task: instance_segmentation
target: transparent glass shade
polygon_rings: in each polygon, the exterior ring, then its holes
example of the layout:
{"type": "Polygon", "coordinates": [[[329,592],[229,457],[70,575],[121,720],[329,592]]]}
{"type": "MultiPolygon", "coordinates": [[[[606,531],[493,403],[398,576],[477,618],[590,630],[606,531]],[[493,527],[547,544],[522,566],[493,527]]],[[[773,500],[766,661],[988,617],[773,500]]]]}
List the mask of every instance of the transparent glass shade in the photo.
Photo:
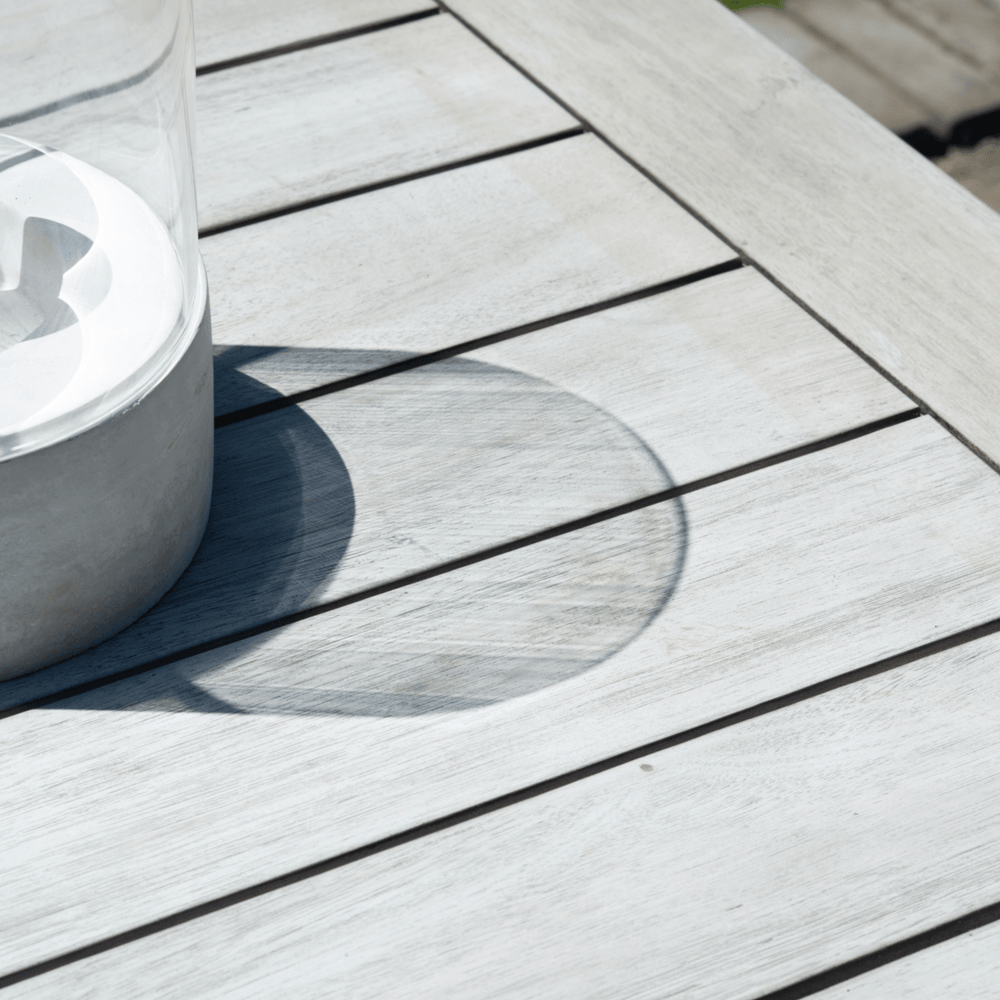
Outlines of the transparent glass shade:
{"type": "Polygon", "coordinates": [[[6,0],[0,7],[0,461],[83,431],[139,397],[165,373],[193,335],[205,301],[204,277],[198,254],[193,161],[193,47],[190,0],[6,0]]]}

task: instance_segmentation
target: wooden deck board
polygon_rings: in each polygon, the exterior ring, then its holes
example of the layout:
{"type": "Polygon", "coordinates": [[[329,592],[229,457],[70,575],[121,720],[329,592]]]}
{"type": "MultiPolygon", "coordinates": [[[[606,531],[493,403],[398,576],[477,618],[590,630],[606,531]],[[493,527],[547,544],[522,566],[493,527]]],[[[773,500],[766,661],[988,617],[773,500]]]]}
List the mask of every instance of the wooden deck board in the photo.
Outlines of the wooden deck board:
{"type": "MultiPolygon", "coordinates": [[[[994,680],[1000,644],[995,636],[648,756],[431,836],[197,920],[31,983],[24,996],[101,996],[131,996],[135,982],[159,996],[271,996],[281,988],[309,997],[347,990],[353,996],[601,997],[687,994],[693,998],[753,998],[993,901],[1000,892],[996,824],[1000,819],[1000,786],[993,762],[998,712],[994,680]]],[[[308,837],[285,783],[273,776],[268,791],[286,807],[281,822],[308,837]]],[[[172,855],[151,850],[145,883],[159,886],[172,855]]],[[[217,774],[204,806],[217,809],[229,788],[217,774]]],[[[344,813],[342,800],[308,824],[331,825],[344,813]]],[[[189,867],[205,864],[203,840],[188,846],[189,867]]],[[[215,747],[203,766],[225,767],[226,750],[215,747]]],[[[253,792],[246,787],[238,813],[244,821],[253,792]]],[[[300,770],[324,770],[324,763],[312,755],[300,770]]],[[[59,712],[52,728],[76,728],[59,712]]],[[[164,728],[151,719],[144,728],[154,738],[164,728]]],[[[517,739],[502,750],[519,756],[517,739]]]]}
{"type": "MultiPolygon", "coordinates": [[[[441,566],[442,561],[913,406],[779,290],[782,283],[990,455],[999,455],[990,277],[1000,259],[1000,234],[989,214],[710,1],[456,2],[497,44],[723,233],[723,243],[592,136],[578,137],[239,228],[203,241],[213,287],[221,414],[440,350],[466,352],[222,428],[215,518],[203,555],[166,601],[125,635],[71,662],[0,688],[4,706],[176,652],[174,663],[2,721],[8,746],[0,859],[8,924],[0,974],[138,925],[871,663],[1000,616],[997,477],[927,416],[483,559],[441,566]],[[779,283],[748,267],[610,308],[607,301],[735,259],[737,246],[779,283]],[[360,597],[283,628],[266,628],[282,614],[353,594],[360,597]],[[255,622],[265,631],[190,656],[181,650],[255,622]],[[468,342],[541,321],[546,327],[471,350],[468,342]],[[405,584],[400,575],[437,565],[442,572],[405,584]],[[545,318],[592,307],[598,311],[567,322],[545,318]]],[[[751,997],[997,900],[992,677],[1000,641],[990,637],[658,753],[519,805],[29,981],[8,996],[295,995],[662,996],[751,997]]],[[[443,15],[203,76],[205,209],[222,223],[521,141],[576,122],[443,15]],[[314,96],[321,114],[293,117],[314,96]]],[[[216,0],[209,61],[247,56],[425,8],[387,3],[224,7],[216,0]]],[[[979,988],[965,968],[993,940],[986,934],[963,951],[955,941],[851,983],[873,996],[979,988]]],[[[880,12],[946,54],[935,63],[993,86],[962,38],[961,4],[943,21],[930,0],[916,12],[880,12]]]]}
{"type": "MultiPolygon", "coordinates": [[[[465,356],[541,378],[614,414],[662,456],[676,482],[686,482],[787,448],[794,447],[909,408],[910,402],[753,269],[742,269],[467,352],[465,356]]],[[[369,369],[381,360],[378,352],[344,351],[338,368],[336,351],[323,354],[294,349],[221,348],[216,364],[216,406],[222,414],[261,402],[263,385],[285,395],[307,389],[326,376],[334,383],[369,369]]]]}
{"type": "Polygon", "coordinates": [[[834,39],[878,69],[922,104],[931,109],[942,124],[1000,103],[1000,81],[967,60],[961,59],[876,0],[789,0],[787,9],[790,14],[801,19],[818,31],[834,39]]]}
{"type": "Polygon", "coordinates": [[[939,1000],[944,997],[960,1000],[985,1000],[995,994],[1000,975],[1000,926],[994,923],[932,947],[836,986],[830,987],[823,996],[823,1000],[939,1000]]]}
{"type": "Polygon", "coordinates": [[[1000,365],[991,332],[996,329],[995,278],[1000,271],[1000,218],[905,145],[712,0],[668,0],[658,5],[626,0],[611,7],[591,0],[575,4],[511,2],[500,10],[480,0],[457,0],[449,5],[487,35],[500,48],[761,265],[787,288],[995,462],[1000,460],[1000,410],[994,405],[1000,365]],[[665,62],[660,51],[668,43],[676,58],[665,62]]]}
{"type": "Polygon", "coordinates": [[[0,854],[12,933],[5,942],[3,969],[17,967],[676,732],[998,616],[1000,494],[993,474],[930,420],[923,418],[836,448],[686,496],[689,554],[676,591],[664,610],[615,654],[623,622],[643,622],[635,567],[661,533],[654,508],[529,547],[84,696],[4,722],[14,794],[0,854]],[[517,698],[495,687],[506,661],[518,682],[533,655],[563,679],[517,698]],[[463,712],[412,699],[420,695],[502,700],[463,712]],[[606,627],[565,613],[589,604],[609,608],[606,627]],[[613,654],[575,676],[573,663],[591,665],[585,643],[613,654]],[[206,697],[181,711],[192,681],[206,697]],[[561,629],[561,650],[549,646],[554,629],[561,629]]]}
{"type": "MultiPolygon", "coordinates": [[[[178,7],[152,4],[136,12],[136,17],[109,16],[107,0],[78,0],[69,6],[59,0],[32,0],[31,4],[7,5],[3,11],[4,51],[16,54],[17,59],[0,65],[0,122],[44,109],[46,105],[124,81],[161,59],[175,27],[178,7]],[[101,52],[104,58],[76,60],[51,43],[59,35],[86,52],[101,52]],[[21,57],[30,55],[32,72],[26,72],[21,57]]],[[[17,121],[0,129],[28,139],[32,136],[32,122],[17,121]]],[[[56,135],[46,121],[40,133],[40,141],[53,141],[56,135]]],[[[87,116],[89,101],[76,104],[78,120],[87,116]]],[[[122,104],[111,104],[120,116],[122,104]]],[[[94,128],[94,118],[87,123],[94,128]]]]}
{"type": "Polygon", "coordinates": [[[889,6],[897,15],[909,18],[955,53],[970,60],[995,79],[1000,75],[1000,12],[990,6],[988,0],[889,0],[889,6]]]}
{"type": "Polygon", "coordinates": [[[202,66],[247,56],[251,54],[340,32],[348,31],[420,11],[437,9],[432,0],[338,0],[334,3],[316,3],[312,0],[224,0],[195,0],[195,33],[197,62],[202,66]]]}
{"type": "Polygon", "coordinates": [[[592,136],[582,136],[289,215],[202,241],[211,286],[215,343],[231,345],[316,347],[429,352],[628,293],[734,259],[738,256],[592,136]]]}
{"type": "Polygon", "coordinates": [[[985,140],[973,149],[967,150],[956,148],[951,150],[945,157],[938,161],[938,166],[995,211],[1000,212],[1000,142],[995,138],[985,140]]]}
{"type": "Polygon", "coordinates": [[[772,42],[780,47],[825,82],[847,97],[885,126],[897,132],[902,132],[927,122],[931,112],[890,80],[886,80],[853,57],[850,51],[842,51],[830,41],[819,36],[803,23],[774,8],[753,7],[740,11],[740,17],[772,42]]]}
{"type": "MultiPolygon", "coordinates": [[[[912,404],[753,272],[745,270],[496,345],[467,358],[438,362],[227,427],[217,435],[216,492],[207,538],[192,567],[164,600],[127,632],[70,661],[3,686],[2,707],[155,659],[557,524],[655,493],[676,482],[685,482],[910,409],[912,404]],[[726,304],[728,323],[718,312],[726,304]]],[[[272,370],[322,379],[394,360],[393,352],[304,349],[264,355],[272,370]]],[[[226,374],[219,382],[245,404],[259,401],[261,384],[250,375],[226,374]]]]}
{"type": "Polygon", "coordinates": [[[450,17],[439,16],[207,75],[198,81],[198,184],[200,225],[206,228],[411,173],[576,127],[578,123],[450,17]]]}

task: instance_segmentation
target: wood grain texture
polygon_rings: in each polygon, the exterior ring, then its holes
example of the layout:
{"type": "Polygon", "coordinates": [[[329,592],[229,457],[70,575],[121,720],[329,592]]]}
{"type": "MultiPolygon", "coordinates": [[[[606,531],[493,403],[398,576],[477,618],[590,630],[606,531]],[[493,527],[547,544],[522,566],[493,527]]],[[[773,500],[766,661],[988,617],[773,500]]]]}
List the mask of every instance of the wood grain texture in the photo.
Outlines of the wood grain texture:
{"type": "Polygon", "coordinates": [[[662,457],[676,482],[687,482],[746,462],[749,455],[762,457],[910,408],[913,404],[753,269],[748,268],[468,353],[468,358],[508,367],[546,380],[616,415],[662,457]]]}
{"type": "Polygon", "coordinates": [[[199,77],[197,84],[198,124],[198,188],[200,225],[205,228],[472,156],[577,126],[576,121],[449,16],[439,16],[199,77]]]}
{"type": "Polygon", "coordinates": [[[436,5],[428,0],[340,0],[318,3],[313,0],[202,0],[194,2],[196,54],[198,64],[204,66],[281,46],[338,32],[346,31],[424,10],[435,9],[436,5]]]}
{"type": "MultiPolygon", "coordinates": [[[[1000,705],[995,683],[1000,641],[994,637],[632,762],[508,808],[160,934],[14,988],[13,997],[133,997],[140,982],[144,994],[163,998],[270,997],[285,990],[298,996],[536,998],[612,1000],[682,995],[697,1000],[757,997],[1000,898],[1000,782],[994,754],[1000,705]]],[[[886,992],[860,992],[861,996],[987,997],[995,992],[950,992],[947,979],[931,980],[937,991],[897,993],[891,977],[886,992]]],[[[951,983],[973,987],[986,980],[981,971],[950,965],[951,983]]]]}
{"type": "MultiPolygon", "coordinates": [[[[742,271],[506,342],[467,358],[438,362],[222,429],[217,435],[216,487],[208,534],[194,564],[168,596],[128,632],[73,660],[0,687],[0,705],[8,705],[265,622],[523,535],[685,482],[906,410],[912,404],[754,272],[742,271]]],[[[272,395],[266,383],[285,385],[303,376],[328,380],[407,357],[396,352],[297,349],[256,352],[235,347],[216,360],[219,394],[244,406],[272,395]]]]}
{"type": "Polygon", "coordinates": [[[995,461],[1000,460],[1000,416],[995,387],[1000,381],[995,290],[1000,264],[1000,218],[754,31],[713,0],[668,0],[656,5],[630,0],[610,6],[593,0],[572,4],[518,0],[498,8],[482,0],[458,0],[450,5],[723,233],[995,461]]]}
{"type": "Polygon", "coordinates": [[[824,1000],[937,1000],[944,997],[960,1000],[986,1000],[996,995],[997,983],[1000,979],[1000,926],[992,924],[938,945],[831,988],[821,994],[824,1000]]]}
{"type": "MultiPolygon", "coordinates": [[[[89,91],[122,83],[158,64],[175,48],[178,7],[166,4],[134,4],[124,9],[110,0],[79,0],[69,6],[59,0],[12,0],[0,9],[0,122],[89,91]]],[[[17,121],[2,130],[31,138],[33,125],[17,121]]],[[[149,96],[144,93],[141,100],[129,106],[111,105],[123,117],[131,110],[133,127],[135,112],[149,96]]],[[[88,102],[75,103],[78,118],[87,116],[88,102]]],[[[190,21],[181,25],[181,39],[189,39],[190,21]]],[[[99,111],[89,124],[99,129],[99,111]]],[[[143,78],[137,91],[133,85],[133,97],[142,91],[143,78]]]]}
{"type": "Polygon", "coordinates": [[[848,98],[888,128],[901,132],[921,124],[929,118],[932,112],[887,80],[853,58],[850,52],[842,50],[810,29],[808,25],[792,18],[785,12],[765,7],[750,7],[740,12],[739,17],[802,64],[814,74],[848,98]]]}
{"type": "MultiPolygon", "coordinates": [[[[994,474],[926,417],[840,447],[685,497],[688,548],[681,578],[664,609],[650,617],[648,595],[665,587],[655,559],[663,514],[652,508],[574,532],[75,699],[4,721],[7,758],[1,862],[8,923],[1,968],[9,970],[771,698],[1000,615],[1000,494],[994,474]],[[509,698],[530,669],[557,681],[509,698]]],[[[772,815],[785,817],[801,793],[801,823],[823,829],[829,813],[820,808],[811,822],[810,772],[826,742],[824,729],[811,728],[812,756],[788,750],[789,766],[803,766],[772,815]]],[[[739,749],[740,780],[768,781],[773,767],[739,749]]],[[[795,894],[784,900],[833,907],[848,936],[838,893],[795,894]]],[[[576,857],[589,851],[575,824],[556,826],[576,857]]],[[[895,729],[878,722],[877,756],[892,758],[895,729]]],[[[795,949],[774,949],[783,976],[799,975],[795,949]]],[[[640,864],[644,852],[610,840],[604,825],[600,837],[640,864]]],[[[812,865],[826,862],[814,839],[799,844],[812,865]]],[[[590,815],[621,818],[620,803],[603,810],[588,796],[590,815]]],[[[892,874],[863,884],[890,899],[892,874]]],[[[828,758],[839,780],[853,773],[836,752],[828,758]]],[[[729,785],[722,797],[739,809],[764,794],[733,798],[729,785]]],[[[972,904],[964,882],[953,890],[959,905],[972,904]]],[[[972,881],[985,893],[981,867],[969,863],[972,881]]],[[[720,805],[706,790],[706,819],[720,805]]],[[[887,815],[920,819],[911,811],[892,807],[887,815]]],[[[744,901],[749,915],[760,913],[749,890],[744,901]]],[[[974,830],[993,829],[986,812],[974,830]]],[[[955,829],[933,820],[926,831],[955,829]]],[[[705,867],[725,864],[720,852],[705,867]]]]}
{"type": "MultiPolygon", "coordinates": [[[[677,482],[685,482],[908,409],[913,404],[759,274],[749,267],[468,352],[466,357],[539,377],[614,414],[663,457],[677,482]]],[[[346,379],[387,359],[378,352],[350,351],[320,353],[298,349],[218,347],[216,363],[216,408],[220,414],[256,404],[273,391],[274,398],[307,388],[321,379],[346,379]]]]}
{"type": "Polygon", "coordinates": [[[786,11],[838,42],[884,74],[923,105],[932,109],[942,124],[960,118],[1000,102],[1000,82],[971,62],[958,56],[902,18],[895,15],[891,8],[875,0],[790,0],[786,11]]]}
{"type": "Polygon", "coordinates": [[[340,348],[428,352],[620,295],[736,258],[736,254],[591,135],[578,137],[224,233],[200,243],[212,287],[213,339],[222,344],[340,348]]]}

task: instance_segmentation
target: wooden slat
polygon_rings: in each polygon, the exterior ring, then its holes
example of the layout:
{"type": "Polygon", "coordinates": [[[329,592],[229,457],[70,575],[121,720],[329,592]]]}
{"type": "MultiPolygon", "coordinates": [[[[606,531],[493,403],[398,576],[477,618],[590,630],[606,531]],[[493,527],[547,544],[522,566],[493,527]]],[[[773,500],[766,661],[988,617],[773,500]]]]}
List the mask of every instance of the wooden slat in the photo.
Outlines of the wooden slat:
{"type": "MultiPolygon", "coordinates": [[[[206,541],[192,567],[168,596],[128,632],[64,664],[2,686],[3,706],[162,656],[555,524],[663,490],[673,477],[684,482],[909,409],[911,404],[756,274],[746,270],[501,344],[468,358],[441,362],[314,400],[303,407],[227,427],[218,433],[214,505],[206,541]]],[[[302,375],[330,378],[397,359],[398,352],[294,350],[263,355],[273,381],[280,385],[302,375]]],[[[256,367],[248,374],[221,369],[219,391],[248,405],[267,397],[256,367]]]]}
{"type": "Polygon", "coordinates": [[[954,179],[995,211],[1000,212],[1000,142],[996,139],[987,139],[972,150],[954,148],[944,157],[937,161],[937,165],[954,179]]]}
{"type": "Polygon", "coordinates": [[[788,11],[835,40],[865,60],[918,100],[935,111],[942,123],[962,117],[1000,102],[1000,82],[966,60],[961,59],[903,19],[894,15],[891,9],[876,0],[789,0],[788,11]]]}
{"type": "Polygon", "coordinates": [[[483,0],[455,0],[450,6],[468,18],[508,54],[733,241],[994,460],[1000,460],[1000,409],[995,402],[1000,376],[994,289],[1000,268],[1000,219],[984,205],[765,40],[714,0],[622,0],[614,5],[588,0],[570,5],[550,0],[514,0],[499,7],[483,0]]]}
{"type": "MultiPolygon", "coordinates": [[[[0,62],[0,122],[39,111],[52,102],[71,100],[97,88],[120,86],[132,78],[132,108],[113,101],[103,107],[104,112],[110,105],[123,119],[132,110],[131,124],[135,140],[135,93],[141,93],[149,69],[182,50],[189,40],[190,22],[182,22],[179,46],[176,37],[178,7],[166,4],[152,4],[143,8],[132,8],[127,15],[111,0],[77,0],[70,6],[58,0],[35,0],[4,4],[0,16],[3,58],[0,62]]],[[[86,100],[73,104],[78,119],[91,118],[87,123],[91,129],[100,129],[100,113],[89,115],[93,103],[86,100]]],[[[36,134],[33,122],[16,121],[1,130],[29,138],[36,134]]],[[[47,121],[40,132],[41,141],[55,134],[47,121]]]]}
{"type": "Polygon", "coordinates": [[[995,995],[1000,977],[1000,925],[993,924],[974,931],[830,988],[822,994],[823,1000],[938,1000],[945,997],[961,1000],[984,1000],[995,995]]]}
{"type": "Polygon", "coordinates": [[[809,29],[808,25],[801,23],[775,8],[751,7],[739,12],[742,19],[801,63],[814,74],[844,95],[888,128],[901,132],[923,123],[934,114],[929,108],[922,106],[903,91],[888,82],[851,57],[849,53],[839,50],[809,29]]]}
{"type": "Polygon", "coordinates": [[[297,213],[201,241],[212,291],[213,335],[217,345],[306,346],[428,352],[593,303],[735,259],[734,253],[592,136],[583,136],[297,213]]]}
{"type": "MultiPolygon", "coordinates": [[[[910,408],[910,402],[753,269],[743,269],[470,352],[465,356],[547,380],[614,414],[663,456],[676,480],[685,482],[773,453],[910,408]]],[[[325,377],[333,382],[408,355],[398,352],[219,347],[216,362],[216,412],[225,413],[307,388],[325,377]]]]}
{"type": "MultiPolygon", "coordinates": [[[[3,722],[9,789],[0,852],[8,924],[1,967],[6,971],[762,701],[1000,615],[1000,494],[995,475],[926,417],[833,449],[686,496],[688,553],[676,592],[657,615],[657,597],[670,582],[662,556],[669,508],[650,508],[466,568],[46,709],[3,722]]],[[[828,739],[824,729],[812,727],[806,755],[776,736],[771,745],[802,771],[779,801],[765,789],[774,769],[738,744],[733,759],[745,761],[734,786],[698,780],[707,823],[725,801],[740,811],[759,798],[762,817],[787,815],[800,795],[805,824],[821,776],[852,774],[839,749],[819,777],[811,772],[828,739]],[[742,781],[764,783],[759,793],[735,794],[742,781]]],[[[553,825],[574,858],[587,854],[578,823],[553,825]]],[[[875,757],[895,759],[893,728],[877,721],[875,757]]],[[[843,926],[845,879],[836,891],[815,894],[843,926]]],[[[608,816],[628,836],[620,802],[601,810],[588,795],[591,816],[608,816]]],[[[628,850],[650,878],[661,869],[642,849],[628,850]]],[[[805,838],[799,846],[811,865],[828,858],[805,838]]],[[[890,809],[887,815],[920,822],[920,809],[890,809]]],[[[724,853],[715,853],[703,869],[726,873],[724,853]]],[[[991,756],[996,723],[970,712],[988,731],[991,756]]],[[[742,899],[749,917],[760,913],[749,889],[742,899]]],[[[953,898],[960,907],[975,903],[959,884],[953,898]]],[[[870,748],[852,722],[847,742],[870,748]]],[[[979,892],[987,891],[981,869],[969,862],[979,892]]],[[[923,704],[938,713],[942,699],[932,693],[923,704]]],[[[611,851],[617,843],[603,826],[599,835],[611,851]]],[[[909,919],[892,900],[883,912],[909,919]]],[[[975,830],[993,830],[986,810],[975,830]]],[[[917,730],[929,744],[934,733],[921,722],[917,730]]],[[[821,831],[829,814],[820,809],[814,820],[821,831]]],[[[673,842],[657,820],[661,845],[673,842]]],[[[860,849],[829,855],[864,857],[860,849]]]]}
{"type": "Polygon", "coordinates": [[[940,39],[944,45],[978,64],[985,72],[996,78],[1000,69],[1000,12],[982,0],[890,0],[890,6],[900,15],[906,16],[940,39]]]}
{"type": "Polygon", "coordinates": [[[450,17],[439,16],[203,76],[197,82],[199,223],[205,228],[472,156],[578,126],[577,122],[450,17]]]}
{"type": "MultiPolygon", "coordinates": [[[[155,996],[271,998],[279,990],[310,998],[346,993],[353,997],[610,998],[684,996],[696,1000],[757,997],[1000,898],[1000,777],[994,761],[1000,704],[995,681],[1000,641],[994,637],[623,765],[475,820],[186,924],[15,988],[15,996],[131,996],[138,981],[155,996]]],[[[988,983],[985,992],[950,991],[941,979],[926,980],[916,996],[986,998],[996,991],[981,969],[959,969],[964,943],[949,970],[957,987],[988,983]]],[[[897,992],[890,977],[887,990],[859,994],[895,1000],[915,993],[897,992]]],[[[833,996],[857,996],[852,984],[833,996]]],[[[995,953],[984,961],[997,972],[995,953]]]]}
{"type": "Polygon", "coordinates": [[[471,352],[469,358],[511,368],[550,381],[614,414],[636,433],[663,459],[676,482],[687,482],[746,462],[749,455],[768,455],[910,408],[913,404],[751,268],[471,352]]]}
{"type": "Polygon", "coordinates": [[[311,0],[195,0],[195,17],[196,54],[199,65],[204,66],[335,33],[351,30],[436,7],[430,0],[337,0],[333,2],[317,3],[311,0]]]}

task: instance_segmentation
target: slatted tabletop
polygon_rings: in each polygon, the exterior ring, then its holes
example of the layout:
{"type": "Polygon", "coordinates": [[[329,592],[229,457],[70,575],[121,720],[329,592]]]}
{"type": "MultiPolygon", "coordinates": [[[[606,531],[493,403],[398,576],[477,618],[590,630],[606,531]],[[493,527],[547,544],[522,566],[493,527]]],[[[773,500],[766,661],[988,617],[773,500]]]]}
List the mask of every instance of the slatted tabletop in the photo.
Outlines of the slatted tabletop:
{"type": "Polygon", "coordinates": [[[196,560],[168,595],[130,630],[68,662],[0,685],[2,776],[0,986],[12,997],[536,997],[597,998],[988,997],[995,991],[1000,913],[1000,776],[995,749],[1000,717],[1000,421],[996,308],[1000,218],[713,0],[507,0],[202,3],[198,12],[199,198],[216,348],[216,477],[211,522],[196,560]]]}

